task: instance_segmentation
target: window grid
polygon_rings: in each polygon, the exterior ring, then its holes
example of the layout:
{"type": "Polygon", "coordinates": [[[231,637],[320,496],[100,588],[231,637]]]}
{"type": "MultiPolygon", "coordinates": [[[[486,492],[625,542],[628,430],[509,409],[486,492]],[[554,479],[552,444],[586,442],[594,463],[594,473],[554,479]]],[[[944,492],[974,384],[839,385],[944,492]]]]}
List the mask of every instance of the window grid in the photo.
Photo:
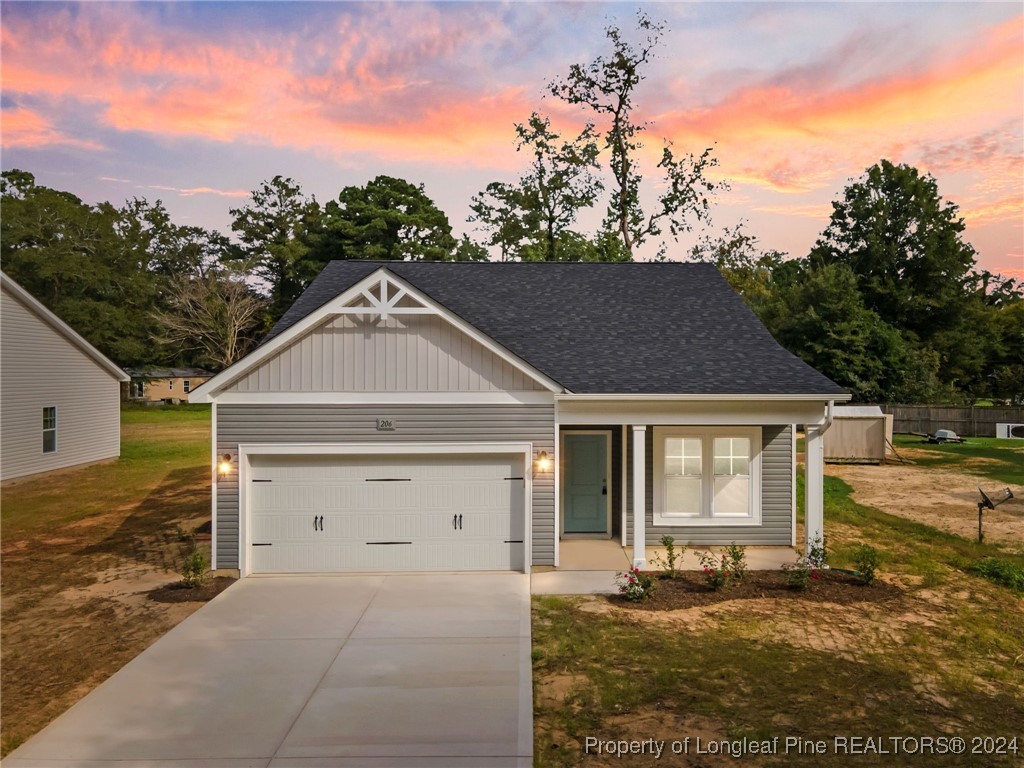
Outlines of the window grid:
{"type": "Polygon", "coordinates": [[[57,410],[55,406],[48,406],[42,408],[42,453],[51,453],[56,452],[57,446],[57,410]]]}

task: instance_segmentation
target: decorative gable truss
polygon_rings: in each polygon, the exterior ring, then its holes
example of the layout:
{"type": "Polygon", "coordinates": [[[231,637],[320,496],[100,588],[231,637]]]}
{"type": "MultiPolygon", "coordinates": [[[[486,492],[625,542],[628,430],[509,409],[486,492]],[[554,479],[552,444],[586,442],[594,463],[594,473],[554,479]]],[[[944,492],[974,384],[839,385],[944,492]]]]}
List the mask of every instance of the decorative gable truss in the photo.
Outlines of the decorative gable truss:
{"type": "Polygon", "coordinates": [[[382,402],[413,393],[443,399],[445,394],[462,393],[480,397],[496,397],[516,393],[516,399],[551,399],[551,394],[565,391],[559,384],[382,267],[192,393],[191,402],[261,402],[266,398],[278,402],[348,402],[373,397],[382,402]]]}

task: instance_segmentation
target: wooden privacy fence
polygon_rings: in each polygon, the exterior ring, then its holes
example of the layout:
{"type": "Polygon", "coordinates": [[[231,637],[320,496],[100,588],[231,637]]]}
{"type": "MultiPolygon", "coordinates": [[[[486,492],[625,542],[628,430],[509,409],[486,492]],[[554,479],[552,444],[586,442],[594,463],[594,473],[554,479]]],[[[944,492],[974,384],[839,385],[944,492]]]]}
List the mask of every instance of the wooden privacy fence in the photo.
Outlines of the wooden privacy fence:
{"type": "Polygon", "coordinates": [[[975,437],[996,437],[996,423],[1024,423],[1024,407],[952,407],[879,404],[883,412],[893,414],[894,418],[893,430],[897,433],[917,432],[932,434],[938,429],[950,429],[962,436],[975,437]]]}

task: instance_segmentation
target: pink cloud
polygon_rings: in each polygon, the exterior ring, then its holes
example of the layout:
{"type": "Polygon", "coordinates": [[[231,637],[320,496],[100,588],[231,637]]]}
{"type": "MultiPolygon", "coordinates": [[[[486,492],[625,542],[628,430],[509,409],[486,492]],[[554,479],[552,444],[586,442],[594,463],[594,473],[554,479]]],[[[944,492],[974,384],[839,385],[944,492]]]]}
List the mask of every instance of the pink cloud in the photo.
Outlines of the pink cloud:
{"type": "Polygon", "coordinates": [[[0,143],[4,149],[19,148],[38,148],[47,146],[62,145],[97,151],[101,151],[103,147],[97,143],[74,138],[55,128],[51,123],[38,113],[23,107],[3,108],[2,117],[0,143]]]}

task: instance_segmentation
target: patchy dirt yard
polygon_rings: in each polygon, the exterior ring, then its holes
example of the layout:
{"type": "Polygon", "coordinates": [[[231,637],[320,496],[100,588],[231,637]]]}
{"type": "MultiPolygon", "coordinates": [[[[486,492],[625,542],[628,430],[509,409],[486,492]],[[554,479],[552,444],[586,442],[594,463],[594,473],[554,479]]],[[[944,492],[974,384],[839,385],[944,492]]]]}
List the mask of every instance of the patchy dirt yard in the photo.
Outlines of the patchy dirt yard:
{"type": "MultiPolygon", "coordinates": [[[[979,499],[978,486],[990,491],[1006,486],[980,476],[944,468],[894,464],[876,465],[828,464],[825,473],[841,478],[853,488],[853,500],[891,514],[905,517],[973,540],[977,535],[977,503],[979,499]]],[[[1012,488],[1016,497],[993,509],[984,512],[984,532],[986,541],[1024,547],[1024,488],[1012,488]]],[[[900,447],[900,454],[912,461],[916,455],[926,452],[900,447]]]]}
{"type": "MultiPolygon", "coordinates": [[[[120,464],[71,469],[4,485],[5,523],[2,553],[2,670],[0,674],[4,754],[32,735],[191,613],[227,583],[221,580],[192,599],[160,599],[170,585],[180,580],[179,566],[188,545],[178,531],[192,531],[209,521],[208,424],[202,423],[170,426],[126,425],[123,434],[126,456],[120,464]],[[48,518],[7,526],[8,506],[39,504],[39,514],[48,518]],[[80,513],[75,506],[98,505],[102,513],[80,513]],[[162,446],[172,439],[174,445],[165,453],[162,446]],[[49,495],[63,502],[44,503],[49,495]]],[[[209,536],[198,536],[198,545],[209,553],[209,536]]]]}

